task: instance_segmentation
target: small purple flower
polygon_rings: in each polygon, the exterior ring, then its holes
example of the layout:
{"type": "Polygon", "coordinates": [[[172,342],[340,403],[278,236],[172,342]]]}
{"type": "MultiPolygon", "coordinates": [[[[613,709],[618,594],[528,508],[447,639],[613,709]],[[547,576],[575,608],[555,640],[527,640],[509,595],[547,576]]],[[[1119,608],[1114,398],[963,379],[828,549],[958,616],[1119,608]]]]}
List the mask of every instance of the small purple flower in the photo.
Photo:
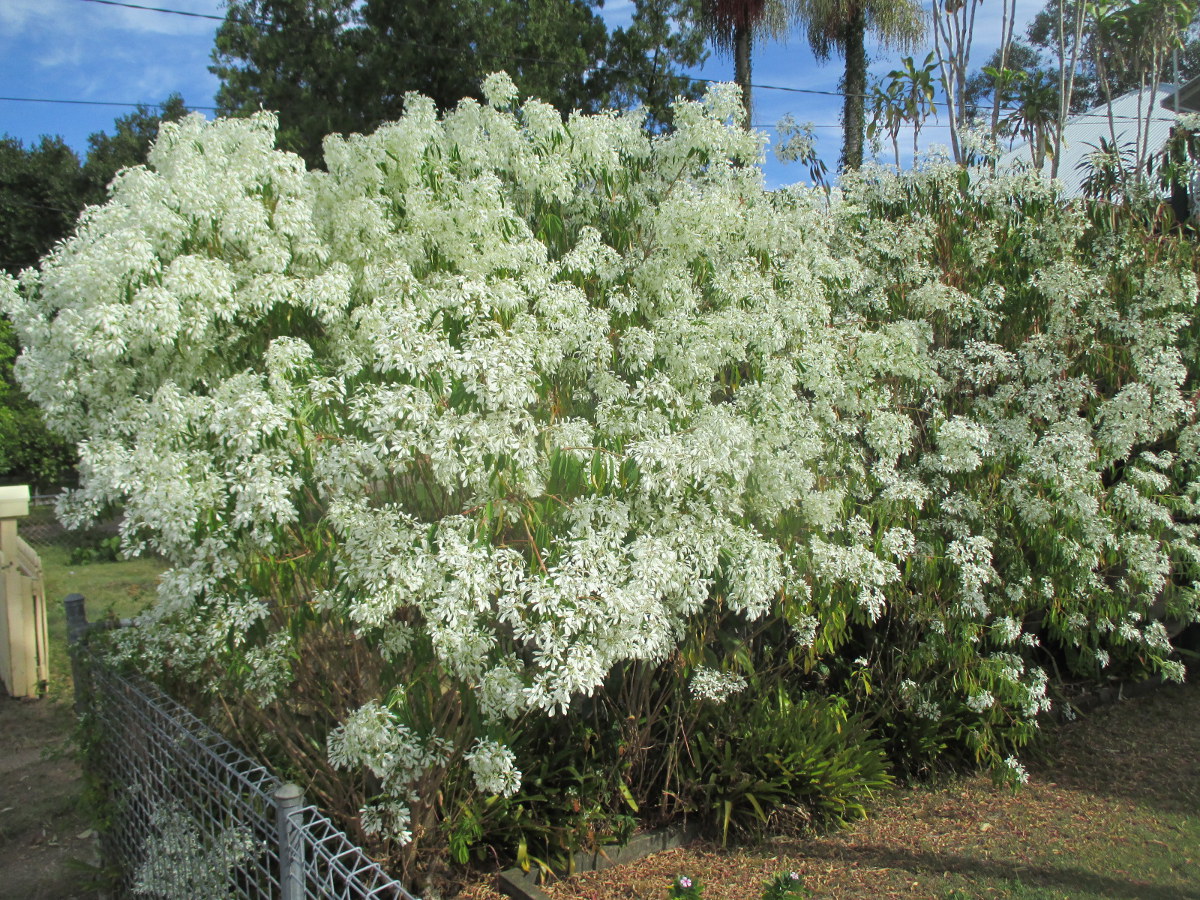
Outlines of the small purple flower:
{"type": "Polygon", "coordinates": [[[789,878],[793,881],[798,881],[802,878],[798,873],[793,871],[789,873],[789,878]]]}
{"type": "Polygon", "coordinates": [[[691,879],[685,876],[681,876],[679,879],[679,886],[682,888],[687,889],[691,887],[692,883],[691,879]]]}

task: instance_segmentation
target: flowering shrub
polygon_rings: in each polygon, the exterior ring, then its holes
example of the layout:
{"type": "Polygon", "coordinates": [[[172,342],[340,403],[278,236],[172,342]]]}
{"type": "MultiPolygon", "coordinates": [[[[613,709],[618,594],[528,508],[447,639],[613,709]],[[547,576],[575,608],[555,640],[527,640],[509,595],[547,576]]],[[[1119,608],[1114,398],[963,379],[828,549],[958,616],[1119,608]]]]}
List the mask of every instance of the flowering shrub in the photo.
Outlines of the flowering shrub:
{"type": "MultiPolygon", "coordinates": [[[[1195,279],[1183,249],[1130,224],[1103,232],[1036,180],[940,165],[904,176],[870,171],[846,180],[843,197],[763,190],[760,137],[736,127],[740,100],[728,86],[676,107],[674,132],[648,137],[636,115],[561,116],[536,100],[518,104],[501,74],[441,120],[428,99],[410,96],[404,117],[371,135],[328,138],[323,173],[274,148],[274,117],[166,124],[146,166],[121,173],[106,205],[86,211],[73,238],[0,292],[25,344],[18,374],[55,429],[79,443],[81,485],[60,511],[75,522],[122,503],[126,551],[162,553],[171,563],[155,609],[117,652],[219,699],[246,737],[307,773],[316,793],[407,862],[420,850],[551,833],[524,773],[559,751],[600,774],[598,808],[666,815],[700,795],[679,763],[696,722],[732,697],[839,693],[884,732],[899,759],[914,766],[949,747],[1018,778],[1015,756],[1049,705],[1046,666],[1055,653],[1078,673],[1130,667],[1182,677],[1161,619],[1195,619],[1200,437],[1194,418],[1195,279]]],[[[555,809],[590,808],[574,794],[555,809]]]]}

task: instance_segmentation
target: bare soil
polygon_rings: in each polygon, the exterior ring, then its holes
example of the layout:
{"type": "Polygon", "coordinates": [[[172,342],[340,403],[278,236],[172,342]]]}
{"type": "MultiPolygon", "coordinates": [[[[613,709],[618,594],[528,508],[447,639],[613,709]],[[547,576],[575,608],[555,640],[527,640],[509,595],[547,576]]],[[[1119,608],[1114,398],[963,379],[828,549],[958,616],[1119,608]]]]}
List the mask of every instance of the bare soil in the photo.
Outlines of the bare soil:
{"type": "Polygon", "coordinates": [[[95,895],[90,888],[96,860],[94,835],[79,802],[82,791],[81,774],[70,739],[74,714],[67,704],[48,700],[30,701],[5,698],[0,699],[0,897],[4,900],[61,900],[95,895]]]}

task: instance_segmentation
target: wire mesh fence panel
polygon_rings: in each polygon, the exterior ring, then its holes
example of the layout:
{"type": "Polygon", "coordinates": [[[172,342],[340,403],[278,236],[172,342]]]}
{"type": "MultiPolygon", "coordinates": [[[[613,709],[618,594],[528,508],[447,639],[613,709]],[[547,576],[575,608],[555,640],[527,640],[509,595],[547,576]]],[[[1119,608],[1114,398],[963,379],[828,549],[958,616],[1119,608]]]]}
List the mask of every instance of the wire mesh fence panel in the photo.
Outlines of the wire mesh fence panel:
{"type": "Polygon", "coordinates": [[[116,544],[112,540],[118,537],[122,514],[116,513],[103,517],[90,527],[83,529],[68,529],[59,521],[55,505],[59,495],[34,495],[30,497],[28,515],[20,520],[21,537],[36,548],[60,547],[70,551],[110,552],[115,558],[116,544]]]}
{"type": "Polygon", "coordinates": [[[385,873],[382,868],[363,854],[354,844],[315,807],[309,806],[297,810],[290,817],[294,827],[291,833],[291,858],[302,875],[303,892],[296,894],[297,898],[335,898],[339,900],[407,900],[411,896],[385,873]]]}
{"type": "Polygon", "coordinates": [[[154,686],[120,676],[93,658],[89,661],[96,742],[91,761],[108,790],[107,826],[101,836],[103,856],[121,871],[120,894],[165,897],[226,897],[267,898],[279,896],[272,795],[281,783],[154,686]]]}
{"type": "Polygon", "coordinates": [[[151,683],[117,673],[82,647],[77,656],[87,683],[85,713],[91,716],[88,767],[106,791],[101,850],[105,863],[119,872],[117,896],[176,898],[323,898],[413,900],[412,896],[317,810],[297,803],[281,808],[281,796],[301,797],[298,789],[288,786],[151,683]]]}

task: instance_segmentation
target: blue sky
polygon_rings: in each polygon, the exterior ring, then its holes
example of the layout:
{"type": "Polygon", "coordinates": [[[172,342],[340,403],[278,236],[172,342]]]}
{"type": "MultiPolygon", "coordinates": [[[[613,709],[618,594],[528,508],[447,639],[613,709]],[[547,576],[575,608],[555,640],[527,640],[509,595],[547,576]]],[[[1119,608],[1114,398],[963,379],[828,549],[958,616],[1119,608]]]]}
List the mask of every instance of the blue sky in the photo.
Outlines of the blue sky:
{"type": "MultiPolygon", "coordinates": [[[[207,70],[216,21],[105,5],[84,0],[0,0],[0,97],[155,104],[177,91],[192,108],[212,107],[217,81],[207,70]]],[[[81,154],[86,151],[88,134],[110,129],[115,118],[130,111],[130,106],[76,105],[0,99],[0,132],[31,143],[44,134],[59,134],[81,154]]],[[[840,150],[840,97],[765,89],[756,91],[754,124],[769,130],[786,114],[815,125],[820,156],[832,170],[840,150]]],[[[801,37],[754,48],[753,81],[757,84],[835,92],[842,68],[840,58],[817,64],[801,37]]],[[[991,0],[979,8],[972,59],[978,66],[994,49],[999,30],[1000,4],[991,0]]],[[[223,0],[131,0],[138,3],[209,15],[223,15],[223,0]]],[[[770,153],[765,167],[769,184],[776,186],[804,178],[802,169],[781,164],[770,153]]],[[[732,60],[715,52],[694,76],[724,80],[732,77],[732,60]]],[[[628,22],[633,0],[608,0],[603,13],[612,28],[628,22]]],[[[870,48],[873,74],[885,74],[897,65],[899,55],[870,48]]],[[[930,122],[922,133],[922,144],[947,142],[944,111],[939,122],[930,122]]],[[[1043,4],[1040,0],[1018,0],[1018,33],[1043,4]]]]}

